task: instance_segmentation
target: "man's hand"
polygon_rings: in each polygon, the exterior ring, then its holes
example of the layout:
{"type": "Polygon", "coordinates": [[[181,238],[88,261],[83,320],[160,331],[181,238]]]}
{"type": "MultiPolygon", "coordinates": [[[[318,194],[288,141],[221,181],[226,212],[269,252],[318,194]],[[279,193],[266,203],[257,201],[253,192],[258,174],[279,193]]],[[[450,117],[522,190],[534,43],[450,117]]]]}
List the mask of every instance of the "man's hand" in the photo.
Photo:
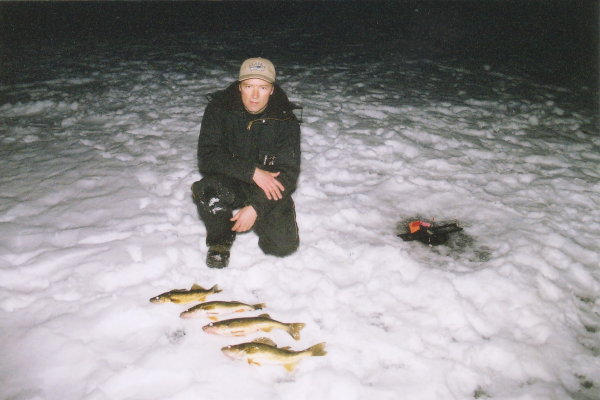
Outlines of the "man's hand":
{"type": "Polygon", "coordinates": [[[240,232],[244,232],[250,230],[254,224],[257,218],[257,213],[251,205],[243,208],[238,211],[231,220],[236,222],[232,228],[232,231],[240,232]]]}
{"type": "Polygon", "coordinates": [[[263,170],[256,168],[253,178],[254,182],[263,190],[269,200],[273,199],[278,200],[282,198],[281,192],[285,190],[283,185],[279,181],[275,179],[281,172],[274,173],[263,170]]]}

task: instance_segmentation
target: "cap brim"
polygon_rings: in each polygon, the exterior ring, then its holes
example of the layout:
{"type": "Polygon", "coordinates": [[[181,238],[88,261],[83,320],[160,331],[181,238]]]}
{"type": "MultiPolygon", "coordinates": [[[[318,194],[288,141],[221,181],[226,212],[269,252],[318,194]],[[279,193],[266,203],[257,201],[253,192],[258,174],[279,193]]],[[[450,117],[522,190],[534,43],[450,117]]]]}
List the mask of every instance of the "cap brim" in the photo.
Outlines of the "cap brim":
{"type": "Polygon", "coordinates": [[[273,82],[274,84],[274,80],[270,80],[265,77],[262,75],[256,75],[250,74],[248,75],[240,76],[238,80],[240,82],[248,79],[252,79],[255,78],[260,79],[272,84],[273,82]]]}

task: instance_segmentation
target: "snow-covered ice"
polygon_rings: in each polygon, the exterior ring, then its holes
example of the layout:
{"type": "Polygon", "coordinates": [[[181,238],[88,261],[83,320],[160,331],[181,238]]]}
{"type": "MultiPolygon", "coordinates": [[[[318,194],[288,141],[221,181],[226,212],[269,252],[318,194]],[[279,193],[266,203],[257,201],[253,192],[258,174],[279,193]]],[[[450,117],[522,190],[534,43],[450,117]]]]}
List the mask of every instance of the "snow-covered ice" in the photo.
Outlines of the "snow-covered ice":
{"type": "Polygon", "coordinates": [[[134,46],[125,39],[96,44],[91,52],[67,42],[31,57],[16,80],[1,85],[4,100],[0,107],[0,330],[0,399],[124,399],[593,399],[600,398],[600,209],[600,144],[596,111],[582,104],[592,89],[536,83],[515,69],[391,51],[373,59],[368,43],[321,57],[306,52],[295,62],[292,47],[302,47],[301,36],[293,27],[278,32],[278,42],[260,36],[278,70],[280,83],[292,100],[303,106],[302,170],[295,198],[302,245],[294,255],[281,259],[261,254],[255,233],[238,235],[227,270],[205,268],[205,231],[191,198],[190,185],[200,179],[196,164],[196,144],[207,95],[235,80],[247,44],[238,30],[203,36],[173,32],[170,47],[142,41],[134,46]],[[208,299],[267,304],[266,312],[279,321],[307,323],[298,343],[281,330],[236,339],[203,333],[207,319],[180,319],[179,314],[191,305],[151,304],[149,298],[174,288],[190,288],[195,282],[209,289],[216,283],[224,291],[208,299]],[[231,361],[220,352],[221,347],[264,336],[298,351],[325,340],[328,356],[303,359],[292,374],[279,366],[257,366],[231,361]],[[446,246],[430,248],[417,242],[404,243],[396,235],[411,218],[458,219],[465,229],[446,246]],[[281,50],[281,37],[289,41],[292,50],[281,50]]]}

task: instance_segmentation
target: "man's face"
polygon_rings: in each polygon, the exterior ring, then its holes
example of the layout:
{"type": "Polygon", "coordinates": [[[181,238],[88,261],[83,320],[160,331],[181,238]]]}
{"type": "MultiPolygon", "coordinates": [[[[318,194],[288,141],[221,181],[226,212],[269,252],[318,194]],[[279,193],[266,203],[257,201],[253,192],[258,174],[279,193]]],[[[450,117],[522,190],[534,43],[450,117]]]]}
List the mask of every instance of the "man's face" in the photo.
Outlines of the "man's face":
{"type": "Polygon", "coordinates": [[[241,82],[239,87],[240,89],[242,101],[246,109],[251,113],[257,113],[262,111],[266,106],[274,90],[274,85],[261,79],[255,78],[251,78],[241,82]]]}

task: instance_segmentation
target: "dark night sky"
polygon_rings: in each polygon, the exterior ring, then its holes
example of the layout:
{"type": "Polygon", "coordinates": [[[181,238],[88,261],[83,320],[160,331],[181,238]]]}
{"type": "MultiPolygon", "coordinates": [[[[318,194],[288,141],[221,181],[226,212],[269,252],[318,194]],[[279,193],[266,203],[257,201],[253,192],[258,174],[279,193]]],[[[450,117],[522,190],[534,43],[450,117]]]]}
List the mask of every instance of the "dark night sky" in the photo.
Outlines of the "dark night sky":
{"type": "MultiPolygon", "coordinates": [[[[389,51],[418,56],[461,59],[498,64],[521,66],[542,83],[597,86],[598,78],[598,1],[424,1],[386,2],[360,1],[350,2],[330,2],[87,2],[36,2],[0,3],[1,31],[2,80],[18,80],[18,62],[31,62],[31,57],[20,59],[25,52],[51,51],[52,46],[71,45],[79,51],[93,51],[95,45],[118,40],[119,46],[153,42],[157,47],[174,46],[172,33],[184,31],[194,35],[217,35],[225,30],[240,30],[240,40],[247,40],[247,45],[261,52],[260,35],[271,35],[289,27],[299,32],[298,41],[286,56],[301,63],[343,51],[357,43],[372,43],[373,56],[389,51]]],[[[287,51],[283,42],[280,51],[287,51]]]]}

